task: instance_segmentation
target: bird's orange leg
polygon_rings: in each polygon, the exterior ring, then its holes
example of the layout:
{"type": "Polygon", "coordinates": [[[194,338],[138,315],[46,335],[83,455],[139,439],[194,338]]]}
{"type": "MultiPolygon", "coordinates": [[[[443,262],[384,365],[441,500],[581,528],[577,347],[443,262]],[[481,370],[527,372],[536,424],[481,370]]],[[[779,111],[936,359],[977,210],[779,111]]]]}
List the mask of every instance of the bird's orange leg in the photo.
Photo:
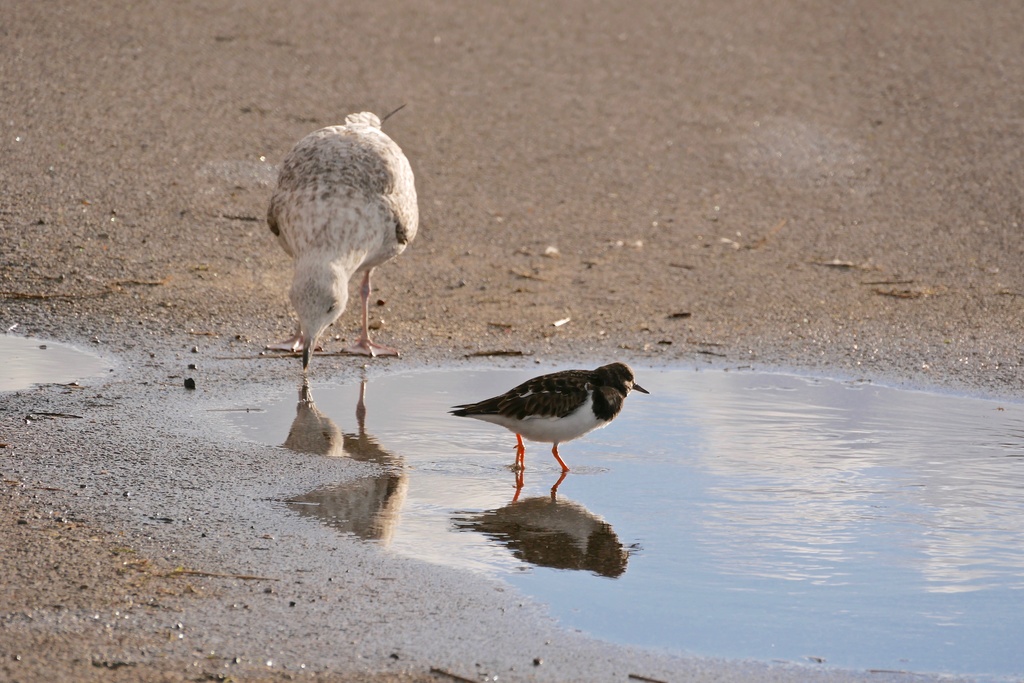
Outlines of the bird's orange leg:
{"type": "Polygon", "coordinates": [[[516,460],[513,469],[519,471],[525,470],[525,446],[523,441],[521,435],[517,433],[516,460]]]}
{"type": "Polygon", "coordinates": [[[566,473],[570,471],[568,467],[560,457],[558,452],[557,443],[553,445],[552,454],[562,468],[563,473],[566,473]]]}

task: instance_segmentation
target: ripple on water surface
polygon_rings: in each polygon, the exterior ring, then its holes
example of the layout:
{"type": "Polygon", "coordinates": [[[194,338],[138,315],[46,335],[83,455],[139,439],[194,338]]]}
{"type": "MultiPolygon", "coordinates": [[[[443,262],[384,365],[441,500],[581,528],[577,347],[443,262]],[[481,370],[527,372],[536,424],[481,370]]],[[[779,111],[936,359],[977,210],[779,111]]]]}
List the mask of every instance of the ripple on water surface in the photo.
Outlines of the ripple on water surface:
{"type": "Polygon", "coordinates": [[[310,453],[310,457],[341,456],[378,464],[380,474],[342,485],[332,482],[287,498],[294,514],[424,560],[498,575],[547,604],[564,624],[615,641],[711,656],[818,661],[837,666],[1006,676],[1024,672],[1024,604],[1024,405],[782,375],[638,368],[637,379],[652,395],[632,394],[613,424],[559,449],[572,471],[564,479],[544,444],[527,444],[525,486],[515,500],[514,436],[496,426],[447,415],[449,406],[492,396],[539,372],[499,370],[434,371],[372,379],[359,412],[360,385],[314,385],[312,401],[281,400],[258,414],[232,413],[229,418],[249,439],[310,453]]]}

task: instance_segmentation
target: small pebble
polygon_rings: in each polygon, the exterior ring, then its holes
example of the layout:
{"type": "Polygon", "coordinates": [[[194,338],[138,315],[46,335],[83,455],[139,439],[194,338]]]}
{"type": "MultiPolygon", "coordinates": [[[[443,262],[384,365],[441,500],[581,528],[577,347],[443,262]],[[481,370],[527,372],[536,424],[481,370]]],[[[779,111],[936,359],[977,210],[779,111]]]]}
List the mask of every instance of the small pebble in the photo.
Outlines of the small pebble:
{"type": "Polygon", "coordinates": [[[196,390],[196,384],[194,378],[184,378],[184,387],[189,390],[196,390]]]}

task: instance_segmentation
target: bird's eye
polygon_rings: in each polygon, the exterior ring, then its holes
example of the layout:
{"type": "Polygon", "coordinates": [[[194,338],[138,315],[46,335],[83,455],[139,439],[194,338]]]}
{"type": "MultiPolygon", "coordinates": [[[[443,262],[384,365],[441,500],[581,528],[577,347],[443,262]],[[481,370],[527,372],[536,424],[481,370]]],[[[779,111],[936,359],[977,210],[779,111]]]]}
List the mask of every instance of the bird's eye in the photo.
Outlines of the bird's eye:
{"type": "Polygon", "coordinates": [[[332,313],[334,312],[336,308],[336,304],[332,303],[327,310],[327,313],[332,313]]]}

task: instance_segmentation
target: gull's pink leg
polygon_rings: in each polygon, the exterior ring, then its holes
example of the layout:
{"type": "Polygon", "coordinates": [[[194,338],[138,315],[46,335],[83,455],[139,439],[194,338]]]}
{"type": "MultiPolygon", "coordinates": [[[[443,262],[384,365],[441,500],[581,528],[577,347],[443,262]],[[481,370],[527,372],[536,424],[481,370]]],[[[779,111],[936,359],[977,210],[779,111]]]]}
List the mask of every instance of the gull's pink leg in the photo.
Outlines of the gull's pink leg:
{"type": "Polygon", "coordinates": [[[372,268],[365,273],[360,289],[360,293],[362,308],[362,331],[356,342],[345,349],[345,353],[374,356],[383,355],[400,355],[398,350],[372,342],[369,337],[368,318],[368,303],[371,290],[370,277],[372,272],[372,268]]]}
{"type": "Polygon", "coordinates": [[[298,328],[294,336],[283,342],[266,345],[265,349],[279,351],[298,352],[303,349],[303,338],[301,332],[301,328],[298,328]]]}

